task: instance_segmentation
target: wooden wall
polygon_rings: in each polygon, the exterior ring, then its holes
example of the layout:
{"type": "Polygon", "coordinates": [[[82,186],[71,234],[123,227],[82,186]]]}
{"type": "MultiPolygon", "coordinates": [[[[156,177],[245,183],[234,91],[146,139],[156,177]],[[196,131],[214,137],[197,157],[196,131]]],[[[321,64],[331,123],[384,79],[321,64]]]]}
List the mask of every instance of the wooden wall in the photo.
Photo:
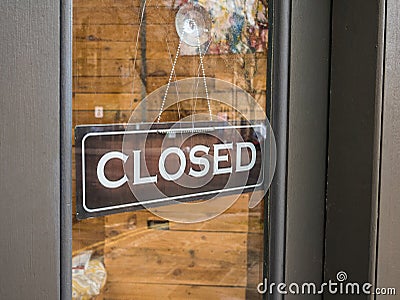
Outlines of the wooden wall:
{"type": "MultiPolygon", "coordinates": [[[[97,299],[155,299],[162,295],[164,299],[245,299],[251,285],[253,290],[260,279],[262,252],[262,206],[250,211],[247,206],[248,195],[243,195],[230,209],[215,219],[203,223],[185,225],[163,221],[146,211],[119,214],[103,217],[73,222],[73,255],[85,249],[94,249],[95,255],[103,257],[108,274],[107,281],[103,294],[97,299]]],[[[73,126],[80,124],[103,124],[127,122],[132,111],[144,96],[167,83],[173,60],[179,40],[174,27],[176,9],[172,9],[173,1],[147,1],[145,50],[141,48],[141,36],[138,37],[140,10],[140,2],[136,0],[74,0],[73,31],[74,37],[73,50],[73,126]],[[103,107],[103,118],[96,118],[94,110],[97,105],[103,107]],[[147,72],[143,75],[143,63],[147,72]]],[[[205,55],[204,60],[206,75],[234,83],[251,93],[261,105],[265,108],[266,70],[266,53],[246,54],[205,55]]],[[[176,79],[198,76],[199,56],[180,56],[176,68],[176,79]]],[[[163,120],[177,120],[176,107],[163,113],[163,120]]],[[[227,111],[229,116],[233,116],[229,108],[213,103],[212,108],[215,114],[219,111],[227,111]]],[[[181,106],[181,114],[190,114],[192,102],[188,101],[181,106]]],[[[197,110],[206,110],[205,103],[198,102],[197,110]]],[[[148,107],[150,111],[160,107],[148,107]]]]}
{"type": "MultiPolygon", "coordinates": [[[[174,19],[176,9],[171,8],[172,1],[148,1],[146,13],[146,55],[145,60],[141,55],[141,42],[138,36],[140,8],[138,0],[92,1],[74,0],[74,84],[73,119],[74,125],[85,123],[95,123],[126,122],[143,95],[143,89],[149,93],[167,83],[178,44],[178,37],[175,30],[174,19]],[[104,117],[100,119],[94,118],[94,106],[102,106],[104,110],[104,117]],[[142,62],[146,63],[147,73],[145,78],[140,78],[142,62]]],[[[265,106],[266,72],[266,53],[251,54],[207,55],[204,59],[204,63],[206,76],[219,78],[233,83],[243,88],[253,94],[263,107],[265,106]]],[[[198,76],[199,56],[180,56],[175,71],[177,79],[198,76]]],[[[153,107],[149,109],[159,109],[159,107],[153,107]]]]}

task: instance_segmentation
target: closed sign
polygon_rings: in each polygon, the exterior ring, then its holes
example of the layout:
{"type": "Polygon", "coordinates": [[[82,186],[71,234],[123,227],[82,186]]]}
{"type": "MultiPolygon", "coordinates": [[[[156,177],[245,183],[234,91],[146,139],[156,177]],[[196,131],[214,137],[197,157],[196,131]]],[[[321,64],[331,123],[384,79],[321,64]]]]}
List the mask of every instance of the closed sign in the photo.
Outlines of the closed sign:
{"type": "Polygon", "coordinates": [[[79,126],[75,128],[76,146],[77,204],[77,215],[78,219],[140,209],[144,206],[160,206],[172,203],[205,200],[224,195],[247,192],[263,188],[264,176],[261,155],[261,150],[265,143],[265,128],[263,124],[254,125],[244,124],[227,124],[222,122],[182,123],[177,126],[172,123],[138,124],[133,131],[131,124],[128,131],[121,125],[107,125],[79,126]]]}

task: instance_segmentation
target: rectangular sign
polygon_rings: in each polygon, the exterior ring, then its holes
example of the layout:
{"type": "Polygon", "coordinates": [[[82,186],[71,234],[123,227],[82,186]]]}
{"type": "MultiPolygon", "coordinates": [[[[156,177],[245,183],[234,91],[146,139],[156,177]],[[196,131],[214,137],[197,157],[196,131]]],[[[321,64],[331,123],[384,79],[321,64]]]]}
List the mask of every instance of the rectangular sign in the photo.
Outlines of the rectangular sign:
{"type": "Polygon", "coordinates": [[[101,125],[79,126],[75,127],[76,153],[76,194],[77,218],[81,219],[122,212],[143,209],[144,202],[148,206],[158,206],[171,204],[175,201],[183,202],[205,200],[218,196],[248,192],[263,188],[264,177],[261,159],[261,154],[263,125],[252,125],[241,124],[229,126],[222,122],[197,122],[195,128],[189,123],[173,127],[175,123],[137,124],[132,131],[132,124],[128,129],[123,125],[101,125]]]}

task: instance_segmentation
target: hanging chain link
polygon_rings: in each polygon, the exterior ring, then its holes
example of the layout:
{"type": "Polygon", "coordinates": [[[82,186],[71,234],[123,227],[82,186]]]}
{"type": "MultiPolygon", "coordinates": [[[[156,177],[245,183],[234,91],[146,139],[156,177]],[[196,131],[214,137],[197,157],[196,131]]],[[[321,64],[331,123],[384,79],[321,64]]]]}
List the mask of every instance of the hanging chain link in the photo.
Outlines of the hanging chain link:
{"type": "MultiPolygon", "coordinates": [[[[209,113],[210,121],[212,121],[212,116],[210,100],[208,90],[205,73],[204,65],[203,60],[203,56],[201,50],[200,36],[197,24],[196,23],[193,19],[189,19],[188,22],[189,20],[190,25],[194,27],[196,31],[198,43],[198,49],[199,53],[200,63],[202,74],[208,109],[209,113]]],[[[175,72],[175,68],[180,52],[182,44],[182,38],[181,36],[178,46],[174,60],[167,85],[162,101],[159,113],[157,119],[157,123],[159,123],[161,119],[161,116],[163,112],[166,100],[169,90],[174,72],[175,72]]],[[[186,33],[183,31],[182,35],[186,33]]]]}
{"type": "Polygon", "coordinates": [[[160,109],[157,119],[157,122],[160,122],[161,117],[165,104],[166,98],[168,94],[169,89],[173,75],[179,54],[182,42],[182,40],[179,40],[179,43],[175,57],[172,67],[167,85],[166,90],[164,94],[160,109]]]}

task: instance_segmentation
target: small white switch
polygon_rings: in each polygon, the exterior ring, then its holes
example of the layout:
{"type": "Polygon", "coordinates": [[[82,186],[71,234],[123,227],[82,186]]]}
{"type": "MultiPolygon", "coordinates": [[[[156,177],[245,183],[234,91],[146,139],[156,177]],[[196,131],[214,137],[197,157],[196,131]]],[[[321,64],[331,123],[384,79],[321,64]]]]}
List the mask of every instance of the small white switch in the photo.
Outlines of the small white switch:
{"type": "Polygon", "coordinates": [[[95,106],[95,118],[103,118],[104,114],[103,113],[103,107],[101,106],[95,106]]]}

